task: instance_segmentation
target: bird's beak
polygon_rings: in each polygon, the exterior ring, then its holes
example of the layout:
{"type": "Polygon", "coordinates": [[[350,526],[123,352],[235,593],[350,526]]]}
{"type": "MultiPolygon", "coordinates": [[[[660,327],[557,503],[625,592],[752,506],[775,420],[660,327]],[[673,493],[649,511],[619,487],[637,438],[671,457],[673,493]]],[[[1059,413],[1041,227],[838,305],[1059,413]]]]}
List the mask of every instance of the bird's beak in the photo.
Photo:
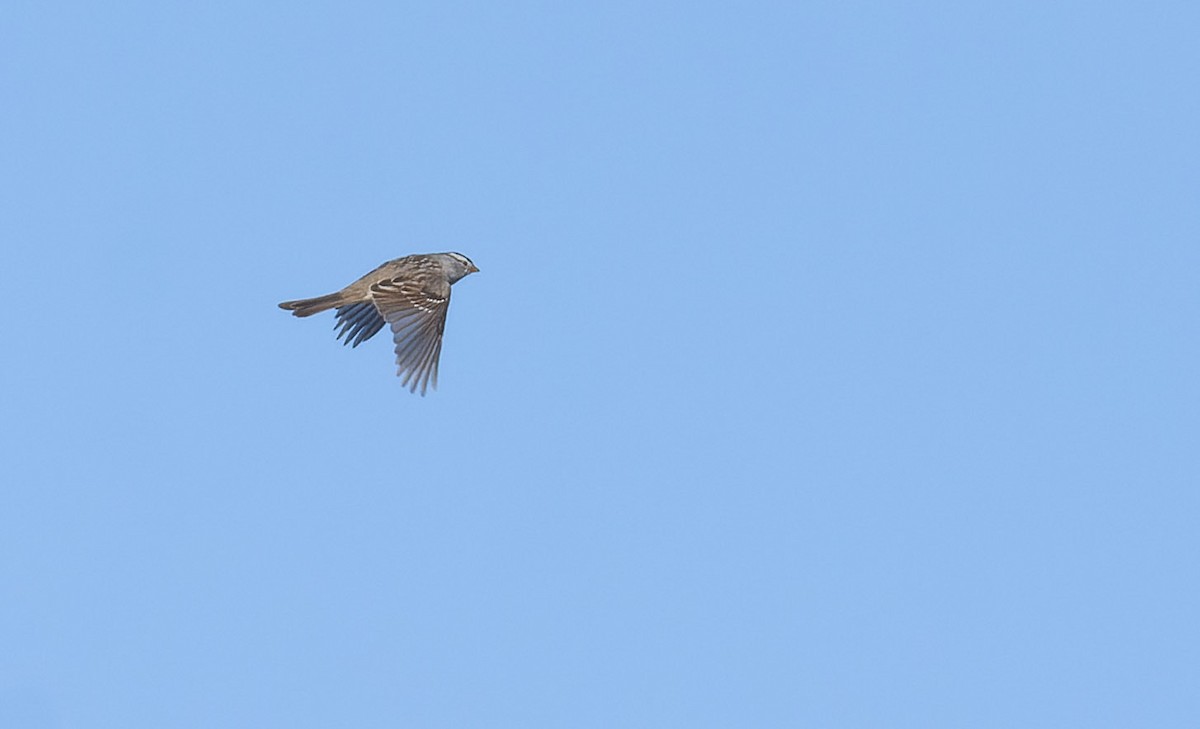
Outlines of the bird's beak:
{"type": "Polygon", "coordinates": [[[479,270],[473,263],[471,264],[470,264],[468,269],[468,273],[478,272],[479,270]]]}

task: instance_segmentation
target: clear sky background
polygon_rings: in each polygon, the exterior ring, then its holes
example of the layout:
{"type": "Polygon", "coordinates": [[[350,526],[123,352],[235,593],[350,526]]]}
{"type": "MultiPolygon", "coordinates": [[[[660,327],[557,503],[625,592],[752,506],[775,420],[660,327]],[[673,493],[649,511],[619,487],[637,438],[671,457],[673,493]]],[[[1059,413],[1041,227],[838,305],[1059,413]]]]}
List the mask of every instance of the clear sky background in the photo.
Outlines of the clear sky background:
{"type": "Polygon", "coordinates": [[[1200,725],[1200,92],[1200,6],[1193,2],[889,2],[725,3],[374,2],[54,3],[14,0],[0,12],[0,288],[7,302],[0,380],[0,727],[1164,727],[1200,725]],[[454,288],[437,393],[413,397],[396,380],[387,335],[351,351],[334,341],[331,314],[297,321],[276,302],[334,291],[390,257],[458,249],[482,268],[454,288]]]}

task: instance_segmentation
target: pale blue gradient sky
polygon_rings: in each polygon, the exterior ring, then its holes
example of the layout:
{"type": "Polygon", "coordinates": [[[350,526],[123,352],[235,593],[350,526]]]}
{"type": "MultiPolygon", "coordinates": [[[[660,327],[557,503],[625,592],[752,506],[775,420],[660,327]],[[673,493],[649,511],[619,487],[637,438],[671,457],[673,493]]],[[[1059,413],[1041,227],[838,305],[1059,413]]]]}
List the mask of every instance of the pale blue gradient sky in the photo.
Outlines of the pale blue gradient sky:
{"type": "Polygon", "coordinates": [[[1200,384],[1200,43],[1200,6],[1185,2],[441,3],[17,3],[0,17],[0,222],[5,242],[0,287],[8,303],[0,381],[0,725],[28,727],[938,727],[1193,726],[1200,722],[1200,384]],[[460,249],[483,269],[455,288],[437,393],[414,398],[396,381],[386,336],[351,351],[334,342],[331,316],[296,321],[274,304],[327,292],[399,254],[460,249]]]}

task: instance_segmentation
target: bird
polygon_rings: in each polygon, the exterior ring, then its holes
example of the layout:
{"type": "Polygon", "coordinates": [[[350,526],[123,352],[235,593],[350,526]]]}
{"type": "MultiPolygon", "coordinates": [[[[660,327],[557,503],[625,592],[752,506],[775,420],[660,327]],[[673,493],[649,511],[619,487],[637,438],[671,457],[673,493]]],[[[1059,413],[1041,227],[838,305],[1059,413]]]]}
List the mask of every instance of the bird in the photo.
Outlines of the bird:
{"type": "Polygon", "coordinates": [[[278,306],[298,317],[306,317],[331,309],[336,309],[337,340],[355,347],[378,333],[386,322],[393,333],[397,370],[402,386],[424,396],[430,383],[436,389],[440,352],[452,285],[466,276],[479,270],[467,256],[456,252],[409,255],[386,262],[337,292],[313,298],[282,302],[278,306]]]}

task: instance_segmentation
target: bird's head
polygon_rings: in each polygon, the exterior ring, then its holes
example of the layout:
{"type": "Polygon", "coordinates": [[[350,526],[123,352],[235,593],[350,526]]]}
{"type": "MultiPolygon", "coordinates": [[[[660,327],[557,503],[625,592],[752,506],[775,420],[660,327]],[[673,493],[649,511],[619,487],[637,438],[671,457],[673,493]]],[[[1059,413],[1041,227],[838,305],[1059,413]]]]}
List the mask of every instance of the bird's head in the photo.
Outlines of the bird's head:
{"type": "Polygon", "coordinates": [[[450,252],[448,253],[438,254],[447,273],[451,285],[471,273],[480,271],[473,262],[466,256],[456,252],[450,252]]]}

